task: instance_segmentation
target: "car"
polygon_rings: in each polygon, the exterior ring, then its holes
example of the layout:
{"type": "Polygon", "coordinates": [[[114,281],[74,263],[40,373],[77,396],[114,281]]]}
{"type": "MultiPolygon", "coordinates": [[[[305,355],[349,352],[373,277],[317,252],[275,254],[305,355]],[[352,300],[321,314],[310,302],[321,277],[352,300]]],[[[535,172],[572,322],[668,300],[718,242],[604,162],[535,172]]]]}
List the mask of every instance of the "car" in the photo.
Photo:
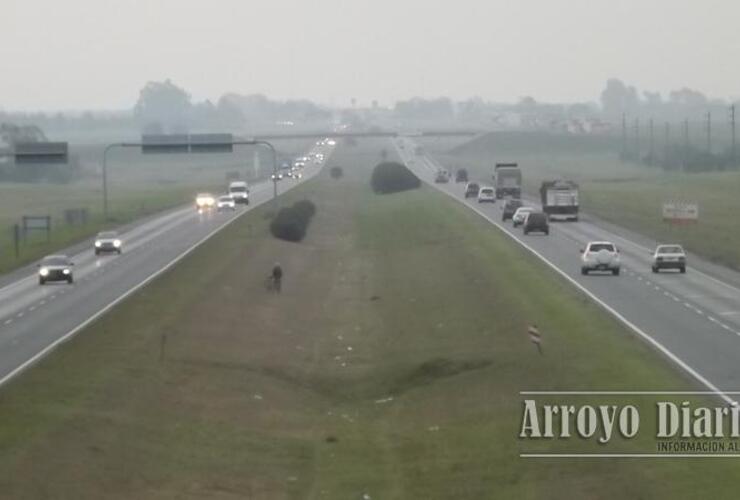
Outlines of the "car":
{"type": "Polygon", "coordinates": [[[494,188],[488,186],[484,186],[479,189],[477,199],[479,203],[483,203],[487,202],[491,203],[495,203],[496,199],[495,192],[494,188]]]}
{"type": "Polygon", "coordinates": [[[65,281],[70,284],[74,282],[72,268],[75,264],[65,255],[50,255],[43,258],[38,265],[38,274],[39,284],[43,286],[46,282],[55,281],[65,281]]]}
{"type": "Polygon", "coordinates": [[[596,241],[594,242],[589,242],[585,248],[581,250],[582,255],[581,260],[581,274],[586,275],[593,271],[606,271],[611,272],[615,276],[620,274],[621,264],[618,249],[614,243],[606,241],[596,241]]]}
{"type": "Polygon", "coordinates": [[[94,251],[95,255],[108,252],[115,252],[120,255],[122,252],[122,241],[116,231],[105,231],[98,233],[94,241],[94,251]]]}
{"type": "Polygon", "coordinates": [[[512,218],[517,209],[523,207],[523,202],[519,199],[512,199],[505,200],[502,210],[502,221],[508,220],[512,218]]]}
{"type": "Polygon", "coordinates": [[[436,175],[435,178],[435,183],[445,183],[449,182],[449,173],[445,170],[439,170],[436,175]]]}
{"type": "Polygon", "coordinates": [[[236,203],[235,198],[230,195],[222,195],[217,199],[216,205],[217,211],[234,210],[236,209],[236,203]]]}
{"type": "Polygon", "coordinates": [[[271,175],[271,179],[274,183],[283,179],[283,174],[281,173],[275,173],[271,175]]]}
{"type": "Polygon", "coordinates": [[[523,226],[523,234],[527,235],[532,232],[541,232],[549,236],[549,227],[548,216],[544,212],[536,211],[532,211],[527,214],[523,226]]]}
{"type": "Polygon", "coordinates": [[[243,181],[234,181],[229,184],[228,193],[233,199],[235,203],[249,204],[249,188],[247,182],[243,181]]]}
{"type": "Polygon", "coordinates": [[[466,198],[466,199],[470,197],[477,197],[480,187],[478,183],[470,182],[466,185],[464,197],[466,198]]]}
{"type": "Polygon", "coordinates": [[[534,211],[534,207],[520,206],[514,213],[512,217],[512,222],[514,227],[518,227],[523,224],[527,216],[530,212],[534,211]]]}
{"type": "Polygon", "coordinates": [[[459,183],[462,182],[468,182],[468,173],[466,169],[462,168],[456,171],[455,182],[459,183]]]}
{"type": "Polygon", "coordinates": [[[681,273],[686,273],[686,254],[681,245],[675,244],[662,244],[657,246],[653,253],[652,272],[657,273],[663,269],[677,269],[681,273]]]}
{"type": "Polygon", "coordinates": [[[208,193],[199,193],[196,197],[195,203],[198,210],[205,210],[214,208],[216,202],[214,196],[208,193]]]}

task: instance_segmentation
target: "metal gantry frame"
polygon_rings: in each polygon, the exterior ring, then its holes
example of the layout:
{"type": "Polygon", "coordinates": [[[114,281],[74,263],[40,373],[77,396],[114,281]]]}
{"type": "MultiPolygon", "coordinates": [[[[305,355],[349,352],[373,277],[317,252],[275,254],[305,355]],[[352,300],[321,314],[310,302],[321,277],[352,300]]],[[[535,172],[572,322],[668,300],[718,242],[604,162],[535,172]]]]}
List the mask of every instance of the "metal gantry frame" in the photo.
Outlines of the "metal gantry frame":
{"type": "MultiPolygon", "coordinates": [[[[119,143],[113,143],[106,146],[103,152],[102,171],[103,212],[105,221],[108,221],[108,186],[107,159],[109,151],[115,148],[140,148],[144,146],[151,146],[154,144],[139,142],[121,142],[119,143]]],[[[233,146],[241,145],[256,146],[264,146],[270,149],[272,155],[273,171],[273,175],[272,179],[273,185],[273,200],[277,199],[277,173],[278,169],[277,154],[276,150],[272,144],[265,140],[258,139],[254,140],[238,140],[228,143],[233,146]]],[[[172,146],[172,144],[166,144],[166,146],[172,146]]]]}

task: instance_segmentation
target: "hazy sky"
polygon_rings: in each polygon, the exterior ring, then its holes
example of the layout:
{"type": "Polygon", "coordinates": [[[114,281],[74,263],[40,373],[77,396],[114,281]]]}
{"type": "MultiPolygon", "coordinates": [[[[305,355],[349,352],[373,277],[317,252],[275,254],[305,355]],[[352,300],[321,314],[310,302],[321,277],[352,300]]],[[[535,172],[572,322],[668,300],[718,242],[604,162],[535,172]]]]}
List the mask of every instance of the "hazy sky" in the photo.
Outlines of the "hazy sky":
{"type": "Polygon", "coordinates": [[[278,98],[308,98],[334,105],[346,105],[353,96],[363,105],[376,98],[383,104],[418,95],[426,97],[445,95],[460,98],[477,95],[489,100],[510,101],[529,94],[542,101],[596,100],[608,77],[617,76],[643,90],[667,91],[686,85],[717,97],[740,97],[740,1],[734,0],[460,0],[446,2],[425,0],[0,0],[0,109],[119,109],[133,106],[140,88],[148,81],[169,78],[187,89],[195,100],[214,99],[225,92],[262,93],[278,98]]]}

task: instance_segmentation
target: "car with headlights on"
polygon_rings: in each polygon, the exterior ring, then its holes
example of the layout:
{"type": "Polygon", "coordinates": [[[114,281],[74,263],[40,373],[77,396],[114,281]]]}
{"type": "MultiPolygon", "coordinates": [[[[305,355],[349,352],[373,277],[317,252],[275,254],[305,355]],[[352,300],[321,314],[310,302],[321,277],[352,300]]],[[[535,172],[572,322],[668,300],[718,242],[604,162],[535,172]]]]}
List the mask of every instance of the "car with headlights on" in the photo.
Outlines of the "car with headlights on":
{"type": "Polygon", "coordinates": [[[233,196],[229,195],[222,195],[217,199],[216,204],[216,208],[218,212],[230,210],[232,211],[236,209],[236,202],[233,196]]]}
{"type": "Polygon", "coordinates": [[[661,244],[663,245],[658,245],[653,253],[652,270],[655,274],[659,272],[663,269],[675,269],[682,273],[686,273],[686,254],[681,245],[675,244],[661,244]]]}
{"type": "Polygon", "coordinates": [[[114,252],[120,255],[122,252],[122,240],[116,231],[105,231],[98,233],[94,241],[94,249],[95,255],[99,255],[102,253],[114,252]]]}
{"type": "Polygon", "coordinates": [[[214,196],[209,193],[199,193],[196,197],[195,203],[198,210],[208,210],[214,208],[216,203],[214,196]]]}
{"type": "Polygon", "coordinates": [[[534,207],[522,206],[515,211],[512,217],[512,222],[514,227],[518,227],[522,225],[525,221],[528,214],[534,211],[534,207]]]}
{"type": "Polygon", "coordinates": [[[581,250],[582,255],[581,260],[581,274],[586,275],[593,271],[599,271],[610,272],[615,276],[620,274],[621,264],[619,255],[619,251],[613,243],[606,241],[589,242],[586,247],[581,250]]]}
{"type": "Polygon", "coordinates": [[[50,255],[43,258],[38,265],[38,274],[39,284],[43,285],[48,282],[57,281],[65,281],[70,284],[74,282],[72,268],[75,264],[65,255],[50,255]]]}

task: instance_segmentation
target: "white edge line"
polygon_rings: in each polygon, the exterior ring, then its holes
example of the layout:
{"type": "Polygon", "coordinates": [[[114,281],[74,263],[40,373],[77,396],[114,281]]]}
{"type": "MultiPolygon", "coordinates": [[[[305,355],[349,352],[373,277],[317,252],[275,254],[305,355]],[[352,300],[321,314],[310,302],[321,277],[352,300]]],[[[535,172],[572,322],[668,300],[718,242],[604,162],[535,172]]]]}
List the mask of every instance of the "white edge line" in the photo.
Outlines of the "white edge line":
{"type": "Polygon", "coordinates": [[[736,402],[730,398],[716,386],[663,345],[641,329],[578,282],[556,266],[534,249],[504,229],[493,219],[473,205],[465,203],[453,194],[442,189],[424,180],[426,184],[433,187],[464,206],[469,208],[487,220],[501,232],[534,255],[596,303],[637,334],[661,352],[672,361],[706,387],[718,395],[730,405],[736,402]]]}
{"type": "MultiPolygon", "coordinates": [[[[111,309],[168,270],[212,237],[255,208],[272,200],[271,197],[261,203],[251,205],[250,209],[243,211],[209,233],[189,248],[177,256],[163,267],[150,275],[145,279],[115,299],[81,323],[34,355],[0,379],[0,388],[17,375],[52,351],[58,346],[95,321],[111,309]]],[[[306,181],[303,181],[282,191],[281,195],[306,181]]],[[[305,180],[310,180],[322,170],[320,167],[315,174],[305,180]]]]}

